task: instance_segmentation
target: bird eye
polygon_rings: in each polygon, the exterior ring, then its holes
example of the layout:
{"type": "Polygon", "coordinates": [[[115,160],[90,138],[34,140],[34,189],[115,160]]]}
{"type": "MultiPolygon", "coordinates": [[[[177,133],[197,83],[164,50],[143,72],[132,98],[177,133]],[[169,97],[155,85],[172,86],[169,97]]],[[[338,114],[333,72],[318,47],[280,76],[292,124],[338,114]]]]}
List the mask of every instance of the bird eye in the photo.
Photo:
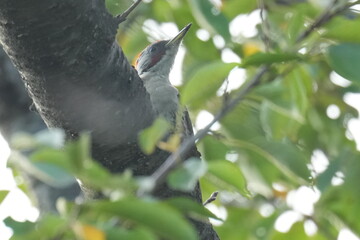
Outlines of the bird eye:
{"type": "Polygon", "coordinates": [[[152,46],[150,50],[151,53],[155,52],[157,49],[155,46],[152,46]]]}

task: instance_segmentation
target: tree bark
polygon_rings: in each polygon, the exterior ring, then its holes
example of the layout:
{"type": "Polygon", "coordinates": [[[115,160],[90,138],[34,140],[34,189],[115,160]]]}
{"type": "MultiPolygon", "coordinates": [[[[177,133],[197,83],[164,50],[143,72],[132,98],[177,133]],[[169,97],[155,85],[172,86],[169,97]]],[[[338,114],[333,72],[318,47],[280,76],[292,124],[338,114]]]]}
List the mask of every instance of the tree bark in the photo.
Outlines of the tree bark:
{"type": "MultiPolygon", "coordinates": [[[[154,172],[170,154],[160,150],[150,156],[144,155],[139,148],[137,141],[138,132],[151,124],[155,116],[149,97],[139,76],[126,59],[121,49],[115,41],[117,22],[107,11],[103,0],[0,0],[0,42],[22,76],[26,88],[35,105],[38,112],[48,127],[55,127],[63,129],[69,139],[75,139],[81,131],[90,131],[92,136],[92,157],[113,172],[118,172],[128,168],[132,169],[135,175],[148,175],[154,172]]],[[[211,225],[197,222],[196,226],[199,233],[200,239],[217,239],[216,233],[212,230],[211,225]]],[[[167,197],[182,194],[167,188],[165,184],[155,193],[159,197],[167,197]]],[[[191,193],[182,195],[189,195],[201,203],[201,194],[198,188],[191,193]]]]}
{"type": "MultiPolygon", "coordinates": [[[[40,116],[36,113],[28,110],[32,103],[32,102],[25,89],[18,72],[12,64],[0,45],[0,131],[3,137],[9,142],[15,133],[22,132],[33,134],[47,128],[40,116]]],[[[35,198],[36,204],[41,213],[56,211],[56,200],[60,197],[73,201],[80,193],[80,188],[75,180],[73,184],[62,187],[54,187],[47,184],[30,175],[24,173],[26,179],[35,198]]]]}

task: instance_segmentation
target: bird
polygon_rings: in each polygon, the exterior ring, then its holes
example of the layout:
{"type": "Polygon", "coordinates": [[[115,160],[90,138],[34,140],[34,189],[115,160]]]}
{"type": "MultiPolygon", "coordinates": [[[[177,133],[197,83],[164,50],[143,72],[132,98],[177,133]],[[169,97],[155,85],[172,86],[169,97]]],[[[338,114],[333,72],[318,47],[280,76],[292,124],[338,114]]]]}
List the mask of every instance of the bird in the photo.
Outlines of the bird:
{"type": "Polygon", "coordinates": [[[143,82],[146,89],[150,96],[150,100],[156,115],[165,118],[171,125],[175,127],[181,118],[188,118],[188,114],[186,110],[184,115],[184,109],[180,106],[179,99],[179,93],[176,87],[172,85],[169,79],[169,75],[179,48],[183,39],[191,26],[191,23],[187,24],[176,36],[169,40],[163,40],[155,42],[146,47],[140,54],[135,64],[135,68],[143,82]]]}
{"type": "MultiPolygon", "coordinates": [[[[180,45],[183,39],[191,27],[191,23],[189,23],[174,37],[169,40],[158,41],[147,46],[140,54],[135,64],[135,68],[143,82],[146,89],[150,96],[150,100],[154,110],[158,116],[163,118],[172,124],[174,133],[181,135],[180,143],[189,140],[193,141],[192,147],[186,152],[179,157],[185,161],[191,158],[200,158],[201,154],[197,149],[192,137],[194,135],[190,118],[186,107],[180,105],[178,90],[172,85],[169,79],[169,75],[180,45]]],[[[202,200],[199,180],[192,191],[186,192],[182,192],[174,190],[168,191],[162,191],[168,188],[166,184],[162,188],[158,188],[161,192],[157,192],[158,196],[167,197],[174,196],[188,196],[197,201],[201,204],[202,200]]],[[[220,239],[212,229],[211,225],[207,223],[192,219],[193,224],[199,229],[205,229],[202,233],[213,232],[213,237],[210,239],[220,239]]],[[[203,234],[199,232],[200,237],[203,234]]]]}

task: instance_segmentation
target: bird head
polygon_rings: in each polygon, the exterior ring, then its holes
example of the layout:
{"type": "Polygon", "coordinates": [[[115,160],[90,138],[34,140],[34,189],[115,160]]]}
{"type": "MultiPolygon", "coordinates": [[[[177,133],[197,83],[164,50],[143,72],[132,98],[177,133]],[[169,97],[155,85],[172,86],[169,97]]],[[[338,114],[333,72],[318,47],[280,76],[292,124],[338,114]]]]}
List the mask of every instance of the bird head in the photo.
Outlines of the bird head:
{"type": "Polygon", "coordinates": [[[168,75],[172,67],[179,47],[182,40],[191,26],[191,23],[186,26],[173,38],[169,40],[164,40],[153,43],[146,47],[140,54],[136,62],[135,67],[138,72],[140,76],[146,73],[155,73],[161,75],[168,75]]]}

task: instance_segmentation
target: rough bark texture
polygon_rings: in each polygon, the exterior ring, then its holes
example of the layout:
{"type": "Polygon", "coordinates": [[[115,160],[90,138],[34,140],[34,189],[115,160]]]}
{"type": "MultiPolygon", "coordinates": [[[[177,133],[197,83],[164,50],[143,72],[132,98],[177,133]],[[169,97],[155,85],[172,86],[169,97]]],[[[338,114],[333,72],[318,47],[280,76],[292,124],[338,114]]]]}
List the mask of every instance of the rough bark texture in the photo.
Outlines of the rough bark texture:
{"type": "MultiPolygon", "coordinates": [[[[0,42],[21,74],[27,90],[42,118],[49,127],[56,127],[64,129],[69,139],[76,138],[81,131],[90,131],[92,136],[92,156],[112,172],[118,172],[130,167],[136,175],[150,175],[166,159],[168,153],[160,150],[150,156],[142,154],[137,144],[137,135],[140,130],[150,125],[155,116],[147,93],[140,78],[124,56],[122,51],[115,41],[117,25],[116,21],[107,11],[103,0],[0,0],[0,42]]],[[[196,225],[201,239],[217,239],[216,235],[209,224],[197,222],[196,225]]],[[[160,197],[167,197],[182,194],[172,191],[164,185],[158,189],[156,195],[160,197]]],[[[201,191],[197,188],[190,195],[201,203],[201,191]]]]}
{"type": "Polygon", "coordinates": [[[19,73],[14,67],[1,47],[0,49],[0,131],[5,139],[9,139],[13,133],[20,131],[24,131],[32,133],[36,132],[46,127],[39,115],[28,110],[32,102],[25,90],[24,85],[21,81],[19,73]]]}
{"type": "MultiPolygon", "coordinates": [[[[47,128],[40,116],[36,112],[29,111],[29,107],[32,103],[32,101],[28,95],[17,71],[10,61],[10,60],[1,47],[0,48],[0,131],[3,137],[9,142],[14,133],[23,132],[32,134],[47,128]]],[[[41,213],[52,211],[52,212],[56,211],[56,201],[59,197],[63,197],[69,200],[74,200],[80,193],[80,188],[75,181],[74,184],[63,187],[59,187],[55,188],[31,176],[25,176],[27,181],[28,181],[31,189],[34,193],[38,207],[41,213]]]]}

